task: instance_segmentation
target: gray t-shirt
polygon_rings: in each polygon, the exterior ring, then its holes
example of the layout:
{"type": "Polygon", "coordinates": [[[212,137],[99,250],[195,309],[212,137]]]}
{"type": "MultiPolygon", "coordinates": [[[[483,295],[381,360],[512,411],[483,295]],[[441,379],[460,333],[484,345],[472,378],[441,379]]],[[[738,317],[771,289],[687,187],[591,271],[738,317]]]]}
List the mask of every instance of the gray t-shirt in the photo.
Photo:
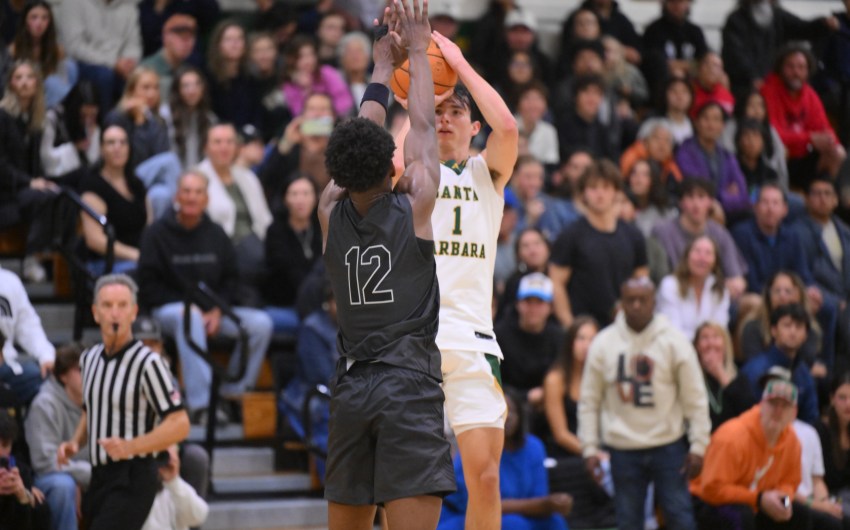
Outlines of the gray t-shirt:
{"type": "Polygon", "coordinates": [[[747,271],[747,264],[726,228],[712,220],[708,220],[704,233],[692,234],[686,231],[681,225],[678,217],[657,224],[652,231],[652,235],[662,246],[667,254],[671,270],[675,269],[687,246],[692,240],[704,234],[709,236],[718,246],[724,277],[729,278],[744,276],[747,271]]]}

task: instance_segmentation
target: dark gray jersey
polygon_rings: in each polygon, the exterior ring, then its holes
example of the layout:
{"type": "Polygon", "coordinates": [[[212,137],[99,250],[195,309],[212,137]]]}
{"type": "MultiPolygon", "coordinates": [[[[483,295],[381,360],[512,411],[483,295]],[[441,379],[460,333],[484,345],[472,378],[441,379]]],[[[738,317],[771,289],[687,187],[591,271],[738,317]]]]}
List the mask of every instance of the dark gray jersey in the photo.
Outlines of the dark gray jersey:
{"type": "Polygon", "coordinates": [[[377,200],[365,217],[361,217],[347,197],[334,207],[329,219],[327,242],[324,258],[336,298],[339,325],[338,346],[341,355],[356,361],[379,361],[398,366],[418,370],[441,380],[440,354],[435,343],[439,317],[439,296],[433,242],[417,238],[414,232],[412,206],[406,195],[391,193],[377,200]]]}

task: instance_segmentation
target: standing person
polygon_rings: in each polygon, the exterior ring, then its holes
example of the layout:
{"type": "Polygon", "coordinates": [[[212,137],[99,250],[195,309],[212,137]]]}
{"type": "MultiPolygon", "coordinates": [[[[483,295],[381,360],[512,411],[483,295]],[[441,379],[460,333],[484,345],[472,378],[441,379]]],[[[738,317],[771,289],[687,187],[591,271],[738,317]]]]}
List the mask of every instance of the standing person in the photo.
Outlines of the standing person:
{"type": "Polygon", "coordinates": [[[145,522],[156,495],[157,467],[153,455],[186,438],[189,432],[189,421],[179,393],[172,385],[170,375],[160,356],[132,337],[132,324],[138,313],[136,298],[138,289],[134,281],[126,275],[117,274],[102,276],[95,285],[93,311],[95,321],[100,325],[103,342],[85,351],[80,360],[83,383],[83,413],[73,437],[59,446],[57,453],[59,465],[64,467],[86,442],[92,467],[91,484],[83,502],[83,514],[90,530],[104,530],[108,529],[139,530],[145,522]]]}
{"type": "Polygon", "coordinates": [[[617,496],[616,508],[618,528],[624,530],[643,529],[647,486],[651,481],[669,529],[694,529],[695,525],[686,479],[699,475],[711,428],[706,393],[696,353],[689,340],[661,315],[654,315],[655,289],[650,279],[641,277],[629,279],[622,284],[620,300],[622,310],[614,323],[601,331],[591,345],[585,365],[578,409],[578,433],[587,470],[597,481],[601,481],[600,450],[603,444],[610,449],[611,471],[617,496]]]}
{"type": "Polygon", "coordinates": [[[426,2],[421,10],[415,0],[412,10],[398,1],[385,10],[384,19],[392,33],[377,40],[372,54],[376,64],[371,83],[365,93],[359,116],[338,126],[328,141],[326,163],[331,179],[319,202],[319,217],[323,234],[324,259],[337,303],[340,355],[330,408],[326,486],[329,529],[371,530],[377,503],[385,506],[390,528],[435,529],[443,497],[456,489],[449,445],[443,433],[443,392],[440,386],[440,353],[436,345],[439,299],[431,221],[440,176],[434,120],[433,81],[425,51],[431,38],[426,2]],[[403,148],[407,166],[394,193],[392,188],[394,141],[383,128],[389,96],[388,86],[395,59],[403,60],[404,49],[408,48],[410,68],[410,101],[411,133],[403,148]]]}
{"type": "Polygon", "coordinates": [[[504,441],[504,426],[507,410],[501,388],[500,362],[502,354],[494,334],[491,309],[496,243],[504,206],[504,190],[511,176],[518,152],[518,127],[511,111],[493,87],[477,74],[456,45],[436,31],[432,35],[448,64],[458,73],[459,83],[452,94],[436,107],[436,129],[441,171],[438,199],[432,217],[435,237],[437,269],[440,282],[440,331],[437,341],[443,357],[442,369],[448,419],[458,441],[469,498],[466,519],[469,528],[498,528],[501,516],[499,489],[499,464],[504,441]],[[492,130],[487,138],[486,147],[479,155],[471,156],[470,143],[483,126],[476,116],[479,111],[492,130]]]}

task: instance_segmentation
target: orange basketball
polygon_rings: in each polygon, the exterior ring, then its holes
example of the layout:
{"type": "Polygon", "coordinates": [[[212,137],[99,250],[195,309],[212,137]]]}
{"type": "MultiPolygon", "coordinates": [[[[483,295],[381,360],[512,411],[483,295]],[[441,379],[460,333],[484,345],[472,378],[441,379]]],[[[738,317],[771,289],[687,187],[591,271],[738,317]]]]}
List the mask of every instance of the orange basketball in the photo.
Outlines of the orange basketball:
{"type": "MultiPolygon", "coordinates": [[[[431,68],[434,86],[434,93],[438,95],[454,87],[457,83],[457,74],[449,65],[445,60],[439,48],[432,39],[426,52],[431,68]]],[[[391,79],[390,87],[396,96],[407,99],[410,81],[409,70],[409,60],[395,70],[391,79]]]]}

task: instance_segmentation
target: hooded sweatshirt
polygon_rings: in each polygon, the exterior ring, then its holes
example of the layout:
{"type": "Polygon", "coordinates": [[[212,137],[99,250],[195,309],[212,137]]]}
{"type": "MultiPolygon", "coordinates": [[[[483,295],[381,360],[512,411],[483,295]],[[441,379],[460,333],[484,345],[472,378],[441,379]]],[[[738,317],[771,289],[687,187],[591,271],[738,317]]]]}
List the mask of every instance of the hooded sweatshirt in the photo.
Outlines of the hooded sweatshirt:
{"type": "Polygon", "coordinates": [[[578,433],[584,457],[594,456],[603,444],[619,450],[651,449],[672,443],[685,435],[685,420],[691,453],[702,455],[708,443],[711,429],[706,391],[696,352],[687,338],[662,315],[655,315],[649,325],[641,332],[635,332],[627,324],[621,312],[614,323],[602,330],[595,338],[590,347],[581,386],[581,397],[578,409],[578,433]]]}
{"type": "Polygon", "coordinates": [[[88,459],[88,451],[85,445],[81,447],[77,454],[60,470],[57,465],[56,456],[59,445],[66,440],[72,439],[82,414],[82,408],[71,400],[64,388],[52,375],[43,384],[39,392],[31,404],[25,423],[25,430],[31,455],[33,471],[38,475],[61,471],[70,473],[77,484],[87,488],[91,475],[91,465],[88,459]]]}
{"type": "Polygon", "coordinates": [[[784,429],[773,447],[769,447],[760,420],[761,405],[756,405],[736,418],[727,421],[715,432],[707,449],[701,474],[691,482],[690,492],[710,505],[745,504],[756,510],[759,492],[776,489],[793,498],[801,479],[801,447],[791,424],[784,429]]]}

